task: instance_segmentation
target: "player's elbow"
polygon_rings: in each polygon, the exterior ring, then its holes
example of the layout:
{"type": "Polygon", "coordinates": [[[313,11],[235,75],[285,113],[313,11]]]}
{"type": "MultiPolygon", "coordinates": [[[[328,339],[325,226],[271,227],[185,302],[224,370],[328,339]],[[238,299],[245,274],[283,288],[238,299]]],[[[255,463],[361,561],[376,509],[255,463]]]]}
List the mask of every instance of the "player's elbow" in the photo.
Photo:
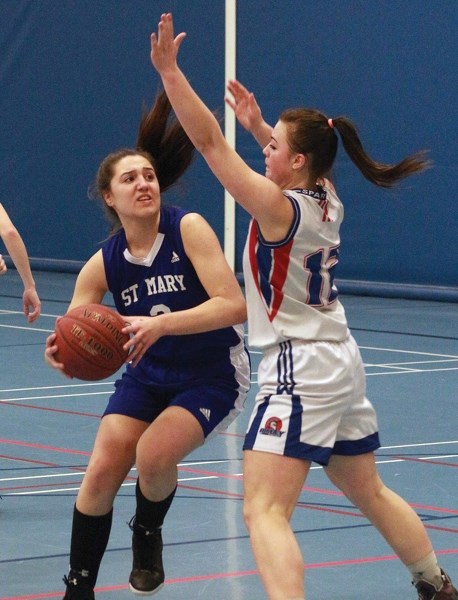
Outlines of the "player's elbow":
{"type": "Polygon", "coordinates": [[[233,310],[234,314],[234,324],[240,324],[245,322],[247,318],[246,301],[242,298],[237,300],[234,304],[233,310]]]}
{"type": "Polygon", "coordinates": [[[8,242],[14,242],[21,238],[20,237],[18,230],[12,225],[11,225],[1,230],[1,236],[5,244],[8,244],[8,242]]]}
{"type": "Polygon", "coordinates": [[[19,244],[21,244],[22,239],[17,229],[13,226],[10,226],[5,229],[1,231],[1,237],[6,247],[10,254],[14,248],[18,247],[19,244]]]}

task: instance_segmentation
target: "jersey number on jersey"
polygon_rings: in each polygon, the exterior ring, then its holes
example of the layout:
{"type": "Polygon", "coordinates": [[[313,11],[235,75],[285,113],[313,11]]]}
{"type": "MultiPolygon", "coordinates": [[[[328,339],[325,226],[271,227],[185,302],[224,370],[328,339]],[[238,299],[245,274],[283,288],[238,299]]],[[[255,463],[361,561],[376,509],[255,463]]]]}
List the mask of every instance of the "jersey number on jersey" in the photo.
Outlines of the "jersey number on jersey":
{"type": "Polygon", "coordinates": [[[325,306],[330,304],[337,298],[338,292],[334,285],[334,273],[339,257],[339,246],[331,247],[325,251],[322,249],[314,253],[304,257],[304,268],[307,273],[307,279],[306,283],[307,291],[307,304],[314,306],[325,306]]]}

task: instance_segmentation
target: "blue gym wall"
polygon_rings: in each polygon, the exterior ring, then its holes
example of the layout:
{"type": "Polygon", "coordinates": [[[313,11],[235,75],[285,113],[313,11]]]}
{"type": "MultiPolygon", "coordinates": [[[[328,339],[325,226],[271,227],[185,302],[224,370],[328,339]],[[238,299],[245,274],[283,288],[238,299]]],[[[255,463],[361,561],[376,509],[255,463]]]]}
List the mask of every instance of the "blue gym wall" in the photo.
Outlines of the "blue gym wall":
{"type": "MultiPolygon", "coordinates": [[[[454,0],[286,0],[244,0],[237,3],[237,77],[255,92],[267,120],[274,123],[280,111],[287,106],[305,105],[320,108],[330,116],[346,115],[355,122],[369,153],[378,161],[393,162],[418,149],[428,148],[435,168],[409,179],[394,191],[379,190],[365,181],[340,148],[335,167],[335,181],[346,208],[339,278],[341,290],[406,295],[417,292],[454,298],[458,285],[458,268],[455,247],[458,231],[454,208],[457,194],[457,144],[458,2],[454,0]]],[[[133,145],[142,103],[152,103],[159,81],[149,60],[149,35],[165,10],[174,12],[176,30],[189,33],[181,48],[180,63],[194,86],[210,107],[224,110],[224,0],[0,0],[0,106],[1,200],[24,237],[34,268],[76,270],[98,247],[108,230],[98,203],[87,199],[87,189],[103,156],[118,147],[133,145]]],[[[202,212],[223,240],[223,192],[199,156],[179,186],[165,195],[165,199],[202,212]]],[[[254,168],[263,170],[263,156],[251,138],[238,128],[237,148],[254,168]]],[[[237,209],[236,270],[240,271],[247,215],[237,209]]]]}

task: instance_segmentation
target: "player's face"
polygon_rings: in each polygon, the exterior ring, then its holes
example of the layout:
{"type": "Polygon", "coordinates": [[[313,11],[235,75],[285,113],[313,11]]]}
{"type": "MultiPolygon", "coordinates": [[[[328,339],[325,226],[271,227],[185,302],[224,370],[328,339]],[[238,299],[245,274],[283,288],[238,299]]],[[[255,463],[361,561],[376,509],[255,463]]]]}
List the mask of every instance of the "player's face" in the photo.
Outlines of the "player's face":
{"type": "Polygon", "coordinates": [[[283,189],[287,187],[292,175],[292,154],[287,142],[287,125],[279,120],[272,131],[270,143],[262,150],[265,157],[265,163],[266,167],[265,176],[277,184],[283,189]]]}
{"type": "Polygon", "coordinates": [[[146,158],[140,155],[124,156],[115,166],[110,186],[110,191],[105,194],[105,201],[121,216],[150,216],[152,212],[158,212],[160,205],[160,189],[154,168],[146,158]]]}

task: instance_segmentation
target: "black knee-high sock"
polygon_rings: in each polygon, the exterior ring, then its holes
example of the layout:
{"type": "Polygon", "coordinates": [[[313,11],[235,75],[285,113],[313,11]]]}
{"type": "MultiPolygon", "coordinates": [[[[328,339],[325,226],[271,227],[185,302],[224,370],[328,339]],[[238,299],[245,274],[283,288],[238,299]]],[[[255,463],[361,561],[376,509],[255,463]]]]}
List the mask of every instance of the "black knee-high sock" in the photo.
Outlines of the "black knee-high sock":
{"type": "Polygon", "coordinates": [[[74,570],[81,574],[82,581],[87,585],[94,587],[96,582],[99,569],[102,558],[107,546],[111,529],[113,509],[108,514],[101,516],[91,516],[83,514],[74,506],[70,555],[70,569],[74,570]]]}
{"type": "Polygon", "coordinates": [[[149,501],[142,493],[140,489],[139,481],[137,478],[136,491],[136,495],[137,505],[135,519],[136,524],[140,525],[148,530],[155,529],[161,527],[164,521],[166,515],[172,503],[176,491],[176,487],[168,497],[161,501],[157,502],[149,501]]]}

